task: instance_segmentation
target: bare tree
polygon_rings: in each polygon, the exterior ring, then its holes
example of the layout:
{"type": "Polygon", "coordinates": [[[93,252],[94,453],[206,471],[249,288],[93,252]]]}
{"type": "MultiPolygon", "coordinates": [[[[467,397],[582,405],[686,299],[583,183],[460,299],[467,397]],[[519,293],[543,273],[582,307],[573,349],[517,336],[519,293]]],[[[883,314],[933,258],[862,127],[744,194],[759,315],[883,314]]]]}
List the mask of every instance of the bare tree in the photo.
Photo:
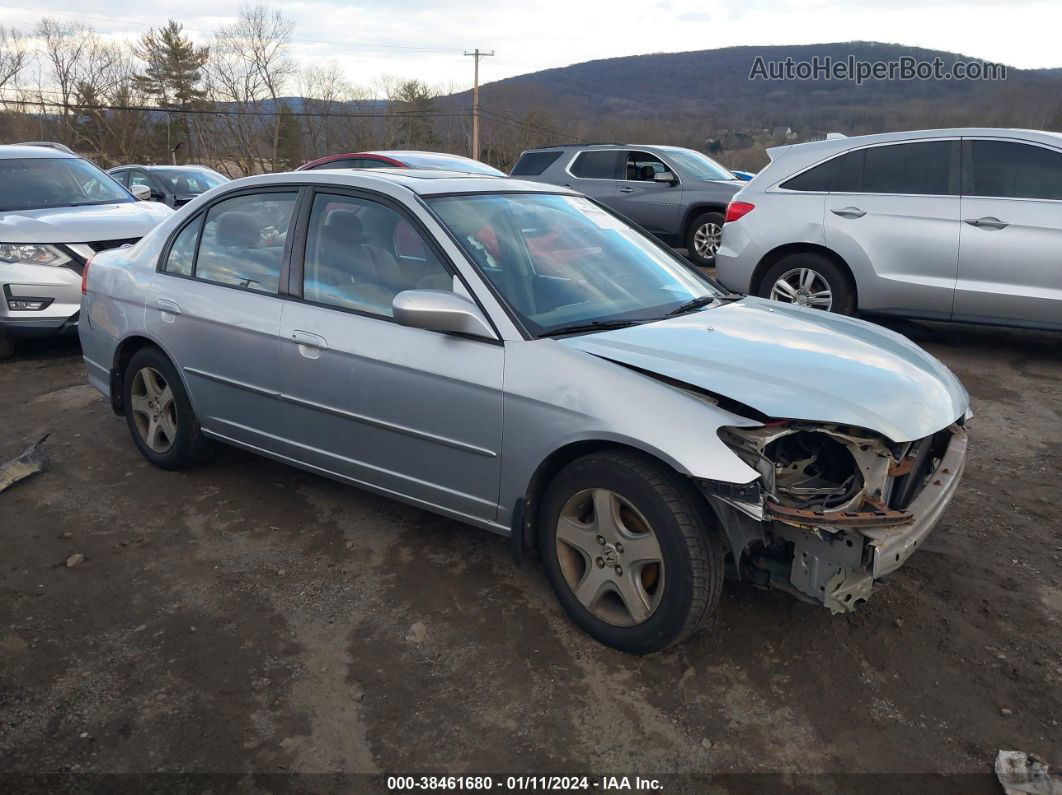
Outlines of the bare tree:
{"type": "Polygon", "coordinates": [[[27,62],[27,52],[24,37],[15,29],[0,25],[0,90],[15,84],[27,62]]]}

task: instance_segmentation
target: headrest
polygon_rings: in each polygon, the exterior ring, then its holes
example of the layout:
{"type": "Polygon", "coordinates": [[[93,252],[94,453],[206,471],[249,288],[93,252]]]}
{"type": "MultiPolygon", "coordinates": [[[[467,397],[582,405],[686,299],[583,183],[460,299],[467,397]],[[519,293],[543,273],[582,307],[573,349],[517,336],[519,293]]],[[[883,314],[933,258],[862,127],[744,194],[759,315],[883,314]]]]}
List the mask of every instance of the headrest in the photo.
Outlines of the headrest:
{"type": "Polygon", "coordinates": [[[652,165],[645,165],[640,168],[640,179],[650,181],[654,180],[656,171],[652,165]]]}
{"type": "Polygon", "coordinates": [[[261,239],[258,222],[251,214],[235,211],[230,211],[223,214],[218,218],[216,232],[216,239],[223,247],[233,247],[246,248],[256,245],[261,239]]]}
{"type": "Polygon", "coordinates": [[[329,216],[322,230],[322,237],[330,242],[352,246],[362,244],[364,236],[362,223],[355,213],[344,211],[334,211],[329,216]]]}

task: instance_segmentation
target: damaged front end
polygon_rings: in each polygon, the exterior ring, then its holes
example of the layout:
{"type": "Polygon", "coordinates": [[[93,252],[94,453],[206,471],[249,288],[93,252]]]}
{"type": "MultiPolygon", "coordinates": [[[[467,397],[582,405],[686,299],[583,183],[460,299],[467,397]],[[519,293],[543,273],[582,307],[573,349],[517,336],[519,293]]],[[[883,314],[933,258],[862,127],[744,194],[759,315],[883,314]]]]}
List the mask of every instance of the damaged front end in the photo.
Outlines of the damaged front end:
{"type": "Polygon", "coordinates": [[[895,445],[876,433],[852,427],[783,420],[748,428],[721,428],[719,437],[760,476],[745,486],[704,480],[699,485],[716,509],[727,535],[739,575],[764,586],[776,587],[829,608],[833,613],[850,611],[869,598],[874,582],[900,567],[931,531],[955,491],[964,465],[967,443],[963,420],[920,440],[895,445]]]}

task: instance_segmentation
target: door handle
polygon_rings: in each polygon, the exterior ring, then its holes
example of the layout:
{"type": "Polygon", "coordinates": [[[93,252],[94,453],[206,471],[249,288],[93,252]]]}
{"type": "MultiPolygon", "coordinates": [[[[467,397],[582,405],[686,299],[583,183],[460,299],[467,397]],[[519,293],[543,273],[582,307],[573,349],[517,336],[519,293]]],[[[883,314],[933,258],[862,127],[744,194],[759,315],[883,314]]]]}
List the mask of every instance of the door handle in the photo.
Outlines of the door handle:
{"type": "Polygon", "coordinates": [[[292,342],[302,347],[324,350],[328,347],[325,339],[315,334],[297,330],[294,330],[291,335],[292,342]]]}
{"type": "Polygon", "coordinates": [[[830,211],[841,217],[851,219],[857,219],[866,215],[866,212],[857,207],[850,206],[845,208],[833,209],[830,211]]]}
{"type": "Polygon", "coordinates": [[[178,315],[182,313],[179,305],[172,301],[164,299],[158,299],[156,303],[157,309],[162,312],[174,315],[178,315]]]}
{"type": "Polygon", "coordinates": [[[1010,224],[993,217],[990,216],[977,219],[965,219],[965,223],[980,228],[998,230],[1005,228],[1010,224]]]}
{"type": "Polygon", "coordinates": [[[634,189],[630,187],[621,187],[618,192],[627,193],[631,193],[635,190],[634,189]]]}

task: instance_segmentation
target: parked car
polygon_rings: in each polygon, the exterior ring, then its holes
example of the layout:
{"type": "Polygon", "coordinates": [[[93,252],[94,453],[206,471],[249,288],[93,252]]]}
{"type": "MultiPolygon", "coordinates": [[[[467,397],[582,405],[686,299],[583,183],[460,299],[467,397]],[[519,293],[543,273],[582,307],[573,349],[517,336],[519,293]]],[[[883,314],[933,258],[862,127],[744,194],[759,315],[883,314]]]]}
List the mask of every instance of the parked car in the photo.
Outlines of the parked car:
{"type": "Polygon", "coordinates": [[[96,252],[134,242],[173,212],[167,208],[135,201],[134,196],[93,164],[71,153],[66,147],[36,144],[0,146],[0,290],[4,294],[0,309],[0,358],[12,355],[17,338],[55,335],[74,331],[78,320],[82,266],[96,252]]]}
{"type": "Polygon", "coordinates": [[[439,169],[491,176],[506,176],[503,172],[480,161],[454,154],[419,151],[390,150],[384,151],[339,154],[323,157],[301,165],[297,170],[335,169],[396,168],[439,169]]]}
{"type": "Polygon", "coordinates": [[[691,634],[718,604],[726,558],[745,577],[843,612],[855,608],[922,543],[954,493],[964,463],[968,395],[945,366],[899,335],[861,321],[729,294],[672,251],[575,191],[529,182],[425,171],[349,170],[265,175],[239,180],[187,205],[133,248],[99,253],[88,266],[81,337],[89,379],[125,418],[135,443],[148,462],[172,470],[203,462],[215,442],[226,442],[509,537],[518,556],[536,547],[558,599],[578,625],[603,643],[634,652],[657,651],[691,634]]]}
{"type": "Polygon", "coordinates": [[[131,188],[140,185],[148,187],[150,201],[162,202],[173,209],[190,201],[200,194],[229,181],[229,178],[206,166],[196,165],[168,166],[164,165],[123,165],[107,171],[124,186],[131,188]]]}
{"type": "Polygon", "coordinates": [[[586,144],[550,147],[525,151],[512,169],[511,176],[576,189],[623,215],[670,245],[687,249],[690,260],[701,266],[712,266],[718,245],[727,204],[743,183],[717,162],[697,151],[670,146],[611,144],[586,144]]]}
{"type": "Polygon", "coordinates": [[[717,278],[732,290],[844,314],[900,315],[914,318],[1062,329],[1062,134],[1033,131],[994,129],[951,129],[894,133],[848,138],[842,136],[770,150],[771,162],[730,203],[717,262],[717,278]]]}

